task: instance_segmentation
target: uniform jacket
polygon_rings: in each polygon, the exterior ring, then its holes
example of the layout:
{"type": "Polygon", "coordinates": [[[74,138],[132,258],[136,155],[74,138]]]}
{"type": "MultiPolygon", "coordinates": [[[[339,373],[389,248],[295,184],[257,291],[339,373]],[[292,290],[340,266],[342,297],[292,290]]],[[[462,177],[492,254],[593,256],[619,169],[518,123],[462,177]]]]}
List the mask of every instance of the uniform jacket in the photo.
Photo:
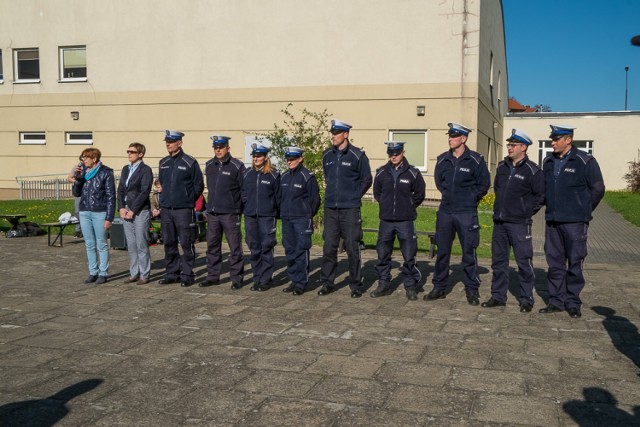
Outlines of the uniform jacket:
{"type": "Polygon", "coordinates": [[[251,216],[266,216],[273,217],[277,216],[278,211],[277,196],[280,186],[280,174],[273,168],[269,174],[257,171],[252,167],[246,169],[243,177],[242,194],[242,198],[244,205],[244,214],[251,216]]]}
{"type": "Polygon", "coordinates": [[[116,198],[115,182],[113,169],[102,164],[97,174],[91,179],[86,181],[84,177],[78,177],[74,183],[72,190],[74,197],[81,197],[79,207],[79,211],[106,212],[106,220],[112,222],[115,214],[116,198]]]}
{"type": "Polygon", "coordinates": [[[202,173],[196,159],[181,151],[176,157],[168,156],[160,160],[159,171],[159,178],[163,190],[160,199],[160,208],[176,209],[187,208],[193,209],[196,201],[202,193],[204,189],[204,183],[202,173]]]}
{"type": "Polygon", "coordinates": [[[280,217],[285,218],[301,217],[308,218],[312,218],[317,212],[320,206],[320,202],[319,187],[315,176],[308,171],[301,163],[293,170],[288,170],[282,174],[281,178],[279,195],[280,217]]]}
{"type": "Polygon", "coordinates": [[[380,219],[387,221],[404,221],[415,220],[417,216],[416,209],[424,200],[426,187],[424,179],[418,169],[410,165],[405,157],[399,169],[399,175],[394,175],[392,171],[394,166],[389,162],[377,169],[373,186],[374,199],[380,203],[379,215],[380,219]]]}
{"type": "Polygon", "coordinates": [[[589,222],[592,218],[592,212],[597,206],[604,195],[605,188],[601,171],[595,158],[574,146],[567,154],[567,161],[557,178],[554,175],[554,155],[550,154],[543,160],[543,168],[545,180],[545,198],[546,208],[545,217],[547,221],[564,222],[589,222]]]}
{"type": "Polygon", "coordinates": [[[243,176],[246,169],[243,162],[229,155],[220,160],[214,157],[207,162],[205,167],[205,171],[208,193],[208,200],[206,210],[208,212],[219,214],[238,214],[242,213],[242,196],[243,176]]]}
{"type": "Polygon", "coordinates": [[[143,210],[150,210],[150,193],[153,183],[153,173],[151,168],[142,161],[137,167],[129,180],[128,184],[126,184],[130,171],[130,164],[126,165],[122,170],[117,192],[117,199],[119,208],[123,208],[128,207],[136,216],[143,210]]]}
{"type": "Polygon", "coordinates": [[[438,156],[434,174],[435,185],[442,194],[442,200],[440,206],[441,210],[448,213],[476,212],[478,203],[488,191],[491,183],[488,169],[483,156],[465,146],[463,154],[456,160],[450,150],[438,156]]]}
{"type": "Polygon", "coordinates": [[[494,181],[494,189],[496,197],[494,204],[494,220],[512,223],[531,224],[533,215],[538,212],[544,203],[544,176],[541,169],[526,156],[512,168],[512,161],[507,157],[498,164],[494,181]]]}
{"type": "Polygon", "coordinates": [[[369,160],[364,151],[348,143],[347,147],[343,150],[339,150],[333,147],[329,148],[323,154],[323,168],[325,176],[326,187],[325,196],[325,208],[356,208],[361,206],[361,198],[372,185],[372,178],[369,160]]]}

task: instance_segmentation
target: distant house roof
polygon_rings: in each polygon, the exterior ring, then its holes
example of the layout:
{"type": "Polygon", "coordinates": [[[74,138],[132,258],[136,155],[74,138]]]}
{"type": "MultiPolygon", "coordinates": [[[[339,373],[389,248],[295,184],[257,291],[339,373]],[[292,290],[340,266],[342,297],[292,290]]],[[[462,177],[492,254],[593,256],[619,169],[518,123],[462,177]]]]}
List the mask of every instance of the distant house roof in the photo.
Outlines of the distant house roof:
{"type": "Polygon", "coordinates": [[[528,105],[523,105],[514,98],[509,98],[508,103],[508,107],[509,113],[526,113],[535,112],[538,110],[534,107],[532,107],[528,105]]]}

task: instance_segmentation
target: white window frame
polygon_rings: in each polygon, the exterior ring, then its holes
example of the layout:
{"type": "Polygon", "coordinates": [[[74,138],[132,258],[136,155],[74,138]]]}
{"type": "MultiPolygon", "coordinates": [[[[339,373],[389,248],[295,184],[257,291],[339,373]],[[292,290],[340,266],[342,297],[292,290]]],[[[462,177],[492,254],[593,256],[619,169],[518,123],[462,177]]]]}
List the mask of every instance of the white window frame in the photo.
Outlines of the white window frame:
{"type": "Polygon", "coordinates": [[[20,84],[25,83],[40,83],[39,48],[23,48],[19,49],[13,49],[14,71],[14,83],[20,84]],[[28,79],[21,79],[19,71],[19,60],[18,58],[19,54],[25,52],[38,52],[38,78],[28,79]]]}
{"type": "Polygon", "coordinates": [[[72,50],[85,50],[85,62],[84,66],[85,70],[85,74],[87,74],[86,53],[86,46],[80,45],[78,46],[63,46],[59,47],[59,82],[86,82],[88,77],[65,77],[64,71],[65,69],[64,59],[64,55],[65,51],[72,50]]]}
{"type": "MultiPolygon", "coordinates": [[[[542,163],[549,154],[553,153],[553,149],[551,146],[551,141],[549,138],[544,140],[539,140],[539,150],[538,154],[539,166],[542,166],[542,163]]],[[[574,140],[572,144],[579,149],[593,155],[593,140],[574,140]],[[584,145],[584,147],[581,146],[584,145]]]]}
{"type": "Polygon", "coordinates": [[[74,132],[68,131],[70,132],[65,132],[65,145],[93,145],[93,132],[89,131],[72,131],[74,132]],[[87,135],[91,138],[80,138],[87,135]]]}
{"type": "MultiPolygon", "coordinates": [[[[389,130],[389,141],[394,141],[394,136],[396,133],[403,134],[420,134],[424,135],[424,159],[421,160],[423,165],[419,166],[413,165],[422,172],[428,172],[428,130],[420,130],[410,129],[406,130],[400,129],[396,129],[394,130],[389,130]]],[[[410,158],[407,159],[411,162],[415,162],[417,160],[410,158]]]]}
{"type": "Polygon", "coordinates": [[[46,131],[30,131],[28,132],[19,132],[19,145],[46,145],[46,131]],[[42,138],[35,138],[39,136],[42,138]]]}
{"type": "Polygon", "coordinates": [[[4,75],[3,60],[2,49],[0,49],[0,84],[3,84],[4,82],[4,75]]]}

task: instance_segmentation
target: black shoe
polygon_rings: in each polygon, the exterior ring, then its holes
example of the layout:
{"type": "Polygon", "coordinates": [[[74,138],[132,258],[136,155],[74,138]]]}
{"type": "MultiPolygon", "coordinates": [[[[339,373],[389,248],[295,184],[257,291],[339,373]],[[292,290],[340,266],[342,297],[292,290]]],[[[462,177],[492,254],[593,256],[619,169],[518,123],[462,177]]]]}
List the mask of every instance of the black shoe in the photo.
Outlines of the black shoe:
{"type": "Polygon", "coordinates": [[[524,303],[520,305],[520,312],[531,312],[533,308],[533,305],[529,303],[524,303]]]}
{"type": "Polygon", "coordinates": [[[296,287],[292,284],[287,287],[282,289],[282,292],[287,293],[292,293],[296,287]]]}
{"type": "Polygon", "coordinates": [[[571,318],[580,318],[581,316],[581,312],[579,308],[577,307],[571,307],[567,309],[567,311],[569,314],[571,318]]]}
{"type": "Polygon", "coordinates": [[[255,283],[250,289],[251,291],[255,291],[260,292],[268,290],[270,288],[268,284],[259,284],[255,283]]]}
{"type": "Polygon", "coordinates": [[[95,282],[97,282],[96,281],[98,277],[93,275],[89,275],[85,281],[84,282],[85,284],[89,284],[95,282]]]}
{"type": "Polygon", "coordinates": [[[304,292],[304,290],[299,288],[294,288],[292,294],[298,296],[303,294],[304,292]]]}
{"type": "Polygon", "coordinates": [[[417,300],[417,293],[415,288],[414,287],[410,287],[405,290],[407,299],[411,301],[413,301],[417,300]]]}
{"type": "Polygon", "coordinates": [[[318,295],[324,296],[332,293],[336,290],[332,285],[326,284],[318,291],[318,295]]]}
{"type": "Polygon", "coordinates": [[[362,291],[357,289],[351,291],[351,298],[360,298],[362,295],[362,291]]]}
{"type": "Polygon", "coordinates": [[[467,301],[469,305],[475,306],[479,305],[479,298],[477,295],[471,294],[467,294],[466,297],[467,301]]]}
{"type": "Polygon", "coordinates": [[[98,276],[98,277],[95,282],[95,284],[102,284],[106,283],[108,279],[107,276],[98,276]]]}
{"type": "Polygon", "coordinates": [[[163,278],[158,281],[158,284],[162,285],[166,285],[176,283],[179,281],[176,279],[168,278],[164,277],[166,278],[163,278]]]}
{"type": "Polygon", "coordinates": [[[548,304],[547,306],[539,310],[539,313],[543,313],[544,314],[560,312],[564,311],[564,310],[555,306],[551,304],[548,304]]]}
{"type": "Polygon", "coordinates": [[[442,290],[438,290],[435,288],[422,298],[425,300],[433,300],[442,299],[446,298],[446,291],[442,290]]]}
{"type": "Polygon", "coordinates": [[[488,308],[504,306],[506,305],[506,303],[495,299],[492,296],[490,299],[485,302],[482,303],[481,306],[484,307],[488,308]]]}
{"type": "Polygon", "coordinates": [[[232,282],[231,289],[234,290],[238,290],[242,288],[242,283],[240,282],[232,282]]]}
{"type": "Polygon", "coordinates": [[[189,287],[193,285],[195,283],[192,281],[181,281],[181,282],[180,286],[183,287],[189,287]]]}
{"type": "Polygon", "coordinates": [[[205,287],[214,286],[219,284],[219,280],[213,280],[207,279],[197,285],[200,287],[205,287]]]}
{"type": "Polygon", "coordinates": [[[392,293],[390,289],[381,285],[377,285],[379,286],[372,292],[371,292],[370,296],[374,298],[386,296],[391,294],[392,293]]]}

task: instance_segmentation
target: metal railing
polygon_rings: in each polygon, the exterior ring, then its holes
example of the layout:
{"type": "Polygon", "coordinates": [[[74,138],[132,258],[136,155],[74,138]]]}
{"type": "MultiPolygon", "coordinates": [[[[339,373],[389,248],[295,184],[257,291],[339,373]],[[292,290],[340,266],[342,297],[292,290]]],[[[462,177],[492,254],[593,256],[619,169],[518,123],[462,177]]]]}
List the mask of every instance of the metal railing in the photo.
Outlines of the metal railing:
{"type": "MultiPolygon", "coordinates": [[[[22,176],[15,177],[19,187],[19,194],[20,200],[57,200],[73,198],[72,189],[72,185],[67,180],[67,174],[50,174],[46,175],[22,176]]],[[[115,176],[115,183],[117,188],[119,178],[119,174],[115,176]]]]}

